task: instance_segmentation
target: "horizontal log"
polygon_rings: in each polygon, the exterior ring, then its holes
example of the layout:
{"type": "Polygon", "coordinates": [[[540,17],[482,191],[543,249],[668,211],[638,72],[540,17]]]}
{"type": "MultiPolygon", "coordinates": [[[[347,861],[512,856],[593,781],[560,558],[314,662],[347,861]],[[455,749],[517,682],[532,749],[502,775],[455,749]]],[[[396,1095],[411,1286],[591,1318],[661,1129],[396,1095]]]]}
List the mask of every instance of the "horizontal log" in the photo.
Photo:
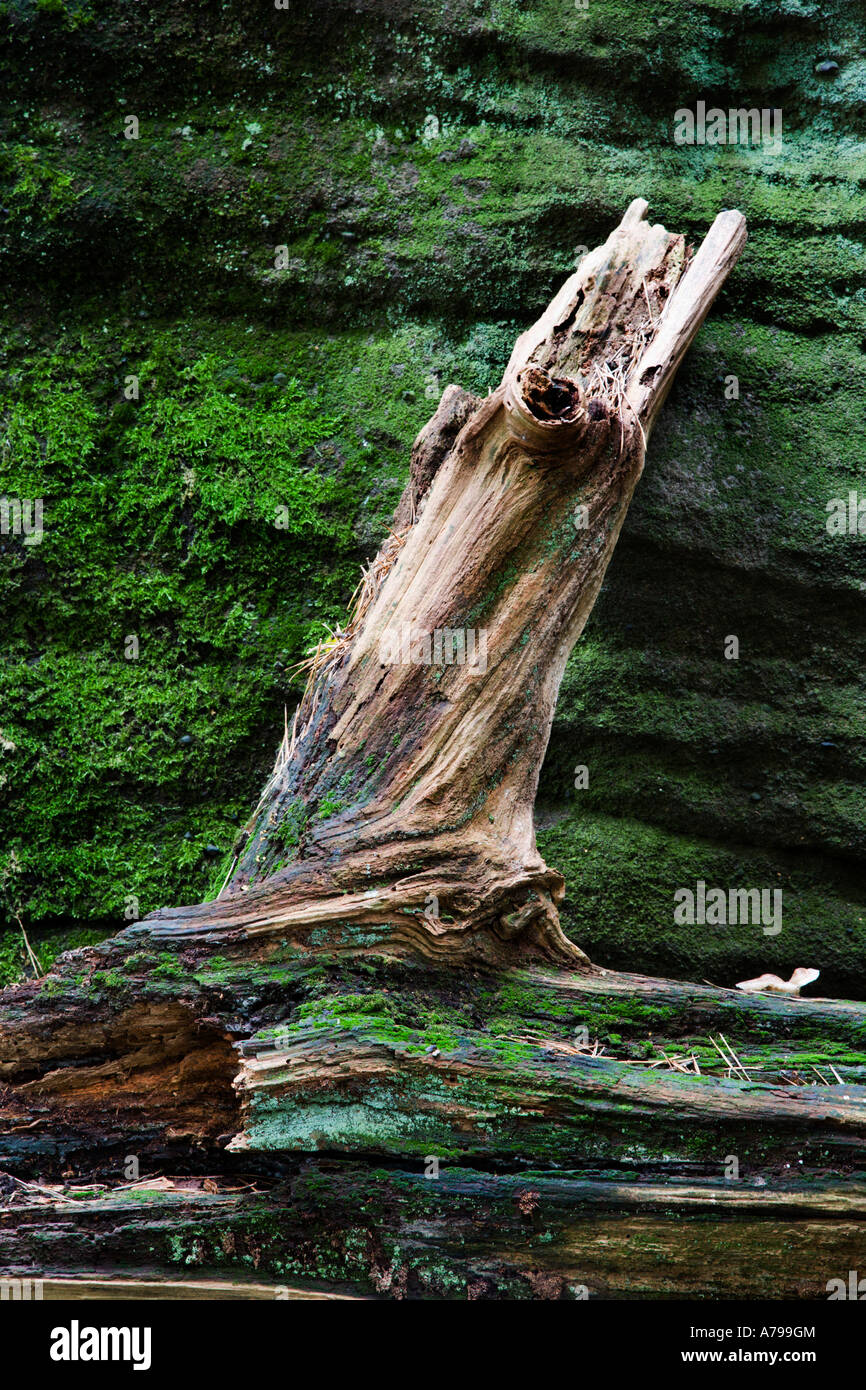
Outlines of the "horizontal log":
{"type": "Polygon", "coordinates": [[[532,968],[455,974],[386,960],[313,960],[288,946],[267,943],[252,961],[244,944],[217,957],[183,948],[152,953],[140,948],[125,957],[119,943],[71,959],[61,976],[8,993],[0,1010],[0,1164],[23,1174],[74,1161],[85,1172],[120,1172],[122,1155],[135,1152],[176,1171],[195,1154],[224,1155],[228,1145],[266,1153],[333,1150],[400,1156],[427,1154],[510,1164],[657,1163],[715,1172],[727,1152],[757,1167],[814,1162],[843,1170],[861,1164],[866,1066],[866,1009],[862,1003],[745,994],[705,985],[614,974],[532,968]],[[729,1078],[709,1039],[719,1033],[756,1069],[750,1082],[729,1078]],[[702,1057],[700,1078],[665,1069],[664,1057],[690,1048],[702,1057]],[[573,1040],[578,1027],[603,1044],[597,1057],[578,1055],[573,1040]],[[785,1084],[791,1076],[814,1085],[785,1084]]]}
{"type": "Polygon", "coordinates": [[[171,1280],[172,1298],[205,1286],[248,1281],[257,1288],[242,1296],[303,1296],[313,1293],[359,1297],[561,1299],[647,1297],[826,1299],[826,1282],[862,1265],[862,1225],[866,1196],[863,1183],[699,1183],[633,1184],[536,1173],[503,1176],[442,1167],[436,1180],[406,1170],[384,1171],[355,1163],[311,1160],[269,1193],[109,1193],[75,1202],[23,1205],[0,1213],[0,1270],[7,1277],[108,1279],[171,1280]]]}
{"type": "Polygon", "coordinates": [[[367,1018],[348,1029],[297,1025],[242,1042],[239,1079],[245,1129],[229,1146],[234,1150],[359,1152],[397,1157],[432,1154],[463,1160],[500,1160],[572,1166],[596,1162],[660,1162],[683,1165],[696,1160],[722,1167],[727,1154],[758,1165],[813,1163],[844,1168],[866,1162],[866,1086],[778,1086],[717,1077],[685,1075],[672,1070],[647,1071],[628,1062],[563,1052],[540,1043],[500,1039],[467,1030],[449,1043],[438,1032],[423,1036],[388,1019],[367,1018]]]}
{"type": "MultiPolygon", "coordinates": [[[[266,1284],[246,1279],[226,1280],[214,1279],[202,1280],[164,1277],[138,1278],[104,1275],[81,1274],[43,1278],[39,1282],[38,1295],[44,1302],[95,1301],[131,1301],[137,1303],[153,1301],[192,1301],[237,1300],[274,1301],[275,1297],[287,1301],[345,1301],[352,1296],[304,1287],[276,1286],[272,1282],[266,1284]]],[[[35,1281],[21,1280],[20,1299],[27,1300],[36,1297],[35,1281]]],[[[19,1300],[19,1289],[12,1286],[10,1301],[19,1300]]]]}
{"type": "Polygon", "coordinates": [[[866,1045],[866,1004],[862,1001],[757,993],[751,994],[714,985],[605,970],[579,974],[539,967],[532,967],[513,974],[551,992],[563,1001],[572,998],[584,1000],[633,1000],[644,1005],[674,1010],[680,1020],[679,1028],[690,1019],[699,1024],[725,1027],[726,1022],[739,1034],[752,1026],[778,1035],[803,1036],[816,1033],[866,1045]]]}

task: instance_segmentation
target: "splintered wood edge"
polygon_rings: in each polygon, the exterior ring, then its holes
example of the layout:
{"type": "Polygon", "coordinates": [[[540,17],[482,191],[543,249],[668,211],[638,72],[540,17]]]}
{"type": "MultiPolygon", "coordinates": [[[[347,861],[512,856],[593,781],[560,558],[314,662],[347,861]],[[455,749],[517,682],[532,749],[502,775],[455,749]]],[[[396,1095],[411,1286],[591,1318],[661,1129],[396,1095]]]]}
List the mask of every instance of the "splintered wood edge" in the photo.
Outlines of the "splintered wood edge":
{"type": "Polygon", "coordinates": [[[725,280],[736,263],[747,239],[746,218],[739,211],[727,210],[719,214],[668,303],[658,326],[658,330],[638,363],[628,398],[648,437],[678,369],[725,280]]]}

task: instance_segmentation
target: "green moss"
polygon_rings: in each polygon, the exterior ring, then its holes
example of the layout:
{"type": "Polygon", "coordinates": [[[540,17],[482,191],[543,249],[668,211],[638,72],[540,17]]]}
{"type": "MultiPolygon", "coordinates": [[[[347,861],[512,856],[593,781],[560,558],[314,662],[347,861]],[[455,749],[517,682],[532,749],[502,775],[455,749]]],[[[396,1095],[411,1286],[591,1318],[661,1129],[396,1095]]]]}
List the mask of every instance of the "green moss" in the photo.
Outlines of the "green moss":
{"type": "Polygon", "coordinates": [[[122,989],[128,985],[128,981],[124,977],[123,973],[117,970],[95,971],[91,978],[91,988],[95,994],[105,990],[113,991],[122,989]]]}
{"type": "MultiPolygon", "coordinates": [[[[0,287],[11,329],[1,356],[4,492],[45,498],[46,534],[38,547],[0,538],[2,839],[22,865],[0,946],[0,981],[25,970],[14,908],[37,944],[71,919],[98,935],[164,904],[213,896],[264,781],[303,680],[294,664],[343,615],[361,563],[375,552],[407,474],[409,445],[450,379],[482,393],[496,384],[512,345],[574,263],[576,246],[596,244],[639,192],[657,217],[695,241],[722,206],[742,207],[751,232],[741,263],[690,354],[653,436],[646,470],[588,632],[568,669],[540,791],[545,854],[567,877],[566,921],[580,943],[609,964],[723,978],[814,957],[829,991],[862,992],[864,805],[862,537],[829,538],[825,502],[862,484],[866,256],[862,248],[864,83],[855,13],[835,0],[820,15],[843,69],[832,82],[815,75],[816,12],[794,3],[771,12],[739,0],[657,11],[636,0],[595,0],[585,13],[556,0],[475,0],[380,7],[293,0],[290,23],[276,10],[253,32],[242,4],[108,6],[101,0],[25,0],[0,7],[10,75],[2,100],[0,287]],[[789,924],[777,942],[677,938],[669,921],[667,856],[685,884],[710,872],[790,886],[789,924]],[[784,150],[673,146],[672,111],[699,93],[722,104],[784,107],[784,150]],[[573,767],[590,767],[579,818],[548,828],[574,806],[573,767]],[[742,640],[738,663],[719,656],[727,632],[742,640]],[[138,115],[140,139],[123,138],[128,114],[138,115]],[[739,378],[739,399],[723,396],[729,374],[739,378]],[[123,395],[134,374],[140,399],[123,395]]],[[[277,830],[286,864],[304,828],[290,815],[277,830]]],[[[506,568],[492,580],[491,597],[514,578],[506,568]]],[[[318,812],[338,814],[343,787],[318,812]]]]}
{"type": "Polygon", "coordinates": [[[348,806],[349,802],[343,799],[329,795],[325,795],[320,802],[317,808],[316,815],[316,820],[325,820],[337,814],[348,806]]]}
{"type": "Polygon", "coordinates": [[[151,968],[149,973],[151,977],[167,980],[176,980],[186,978],[187,972],[181,963],[170,953],[162,953],[158,963],[151,968]]]}
{"type": "MultiPolygon", "coordinates": [[[[50,930],[44,928],[28,933],[33,949],[43,973],[50,971],[55,962],[64,952],[97,943],[110,933],[110,928],[74,926],[50,930]]],[[[31,978],[32,970],[20,931],[14,927],[0,934],[0,988],[23,978],[31,978]]],[[[50,984],[47,980],[42,988],[46,990],[50,984]]]]}
{"type": "Polygon", "coordinates": [[[823,860],[677,835],[634,822],[587,812],[568,817],[538,837],[547,860],[565,872],[569,887],[561,912],[568,932],[599,963],[614,968],[633,968],[637,959],[655,973],[728,985],[770,970],[787,978],[796,966],[814,963],[822,971],[821,984],[809,991],[862,997],[861,963],[866,929],[866,899],[856,876],[839,867],[834,875],[823,860]],[[677,925],[674,921],[675,891],[694,887],[699,879],[710,886],[781,889],[782,893],[782,929],[777,935],[765,934],[760,925],[677,925]]]}
{"type": "MultiPolygon", "coordinates": [[[[336,622],[355,579],[359,542],[351,523],[359,492],[374,487],[382,496],[376,524],[383,531],[401,484],[382,489],[379,473],[383,458],[396,459],[397,437],[382,434],[374,447],[358,428],[335,436],[337,417],[314,404],[321,345],[306,335],[279,335],[268,348],[237,336],[238,356],[203,349],[205,326],[191,329],[185,347],[164,333],[142,355],[159,374],[129,420],[105,376],[104,342],[82,333],[77,349],[60,344],[50,358],[19,356],[19,397],[9,423],[9,491],[45,497],[45,535],[40,547],[13,547],[0,577],[5,601],[18,617],[6,630],[7,658],[1,676],[4,754],[13,795],[5,801],[6,835],[20,862],[18,906],[27,922],[66,912],[103,919],[113,911],[117,926],[168,901],[205,897],[219,886],[226,866],[203,853],[210,843],[227,851],[273,761],[283,704],[297,698],[298,681],[290,667],[321,631],[321,613],[336,622]],[[272,383],[278,368],[293,364],[307,383],[272,383]],[[25,770],[40,781],[40,798],[27,797],[25,770]],[[272,525],[278,506],[289,509],[286,529],[272,525]],[[322,468],[313,452],[327,435],[322,468]],[[36,602],[15,603],[23,591],[34,593],[36,602]],[[249,427],[251,402],[264,407],[249,427]],[[257,483],[263,453],[271,462],[257,483]]],[[[329,345],[334,406],[350,368],[329,345]]],[[[358,338],[370,384],[389,361],[376,363],[358,338]]],[[[286,845],[296,844],[302,827],[287,818],[286,845]]],[[[130,343],[113,347],[121,375],[130,343]]]]}

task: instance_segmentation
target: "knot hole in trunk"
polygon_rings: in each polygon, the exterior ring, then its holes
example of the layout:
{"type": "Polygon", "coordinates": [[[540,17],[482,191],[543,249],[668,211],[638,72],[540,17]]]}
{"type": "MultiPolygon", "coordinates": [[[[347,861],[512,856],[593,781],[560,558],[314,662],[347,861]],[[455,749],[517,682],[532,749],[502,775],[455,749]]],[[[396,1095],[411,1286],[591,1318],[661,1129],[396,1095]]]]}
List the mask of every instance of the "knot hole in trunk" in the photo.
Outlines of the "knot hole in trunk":
{"type": "Polygon", "coordinates": [[[542,367],[532,365],[524,368],[508,381],[505,394],[505,406],[510,433],[530,453],[555,453],[573,445],[584,431],[588,420],[584,393],[578,381],[565,377],[555,377],[542,367]]]}

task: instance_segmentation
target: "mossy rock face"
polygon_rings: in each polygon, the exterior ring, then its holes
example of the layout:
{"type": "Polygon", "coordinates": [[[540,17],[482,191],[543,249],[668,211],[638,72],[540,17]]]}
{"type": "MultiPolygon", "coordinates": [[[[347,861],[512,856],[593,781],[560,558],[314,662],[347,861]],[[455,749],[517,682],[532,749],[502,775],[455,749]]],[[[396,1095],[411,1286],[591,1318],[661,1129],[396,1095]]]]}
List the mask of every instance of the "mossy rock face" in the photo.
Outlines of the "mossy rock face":
{"type": "Polygon", "coordinates": [[[866,79],[856,18],[848,6],[713,4],[655,10],[634,0],[594,0],[585,12],[555,0],[459,0],[447,6],[366,0],[273,7],[167,3],[119,8],[102,0],[17,0],[0,6],[10,74],[2,100],[0,290],[11,331],[2,352],[2,494],[44,500],[42,543],[0,535],[3,895],[10,926],[0,956],[4,980],[25,969],[15,912],[47,957],[52,930],[108,931],[165,903],[199,899],[218,887],[303,681],[293,667],[316,636],[341,619],[361,562],[376,550],[407,473],[409,444],[451,379],[482,393],[497,381],[514,340],[573,266],[578,249],[603,239],[634,195],[648,198],[651,216],[697,240],[720,207],[741,207],[751,236],[739,266],[690,354],[651,443],[648,465],[597,608],[566,676],[539,796],[544,855],[567,874],[566,925],[601,963],[731,982],[759,970],[818,965],[829,991],[863,994],[865,536],[827,534],[827,502],[863,489],[866,310],[862,133],[866,79]],[[785,890],[783,932],[676,928],[672,895],[696,882],[785,890]],[[719,107],[781,108],[783,148],[674,145],[673,112],[700,99],[719,107]],[[586,765],[590,786],[575,791],[575,767],[586,765]]]}

